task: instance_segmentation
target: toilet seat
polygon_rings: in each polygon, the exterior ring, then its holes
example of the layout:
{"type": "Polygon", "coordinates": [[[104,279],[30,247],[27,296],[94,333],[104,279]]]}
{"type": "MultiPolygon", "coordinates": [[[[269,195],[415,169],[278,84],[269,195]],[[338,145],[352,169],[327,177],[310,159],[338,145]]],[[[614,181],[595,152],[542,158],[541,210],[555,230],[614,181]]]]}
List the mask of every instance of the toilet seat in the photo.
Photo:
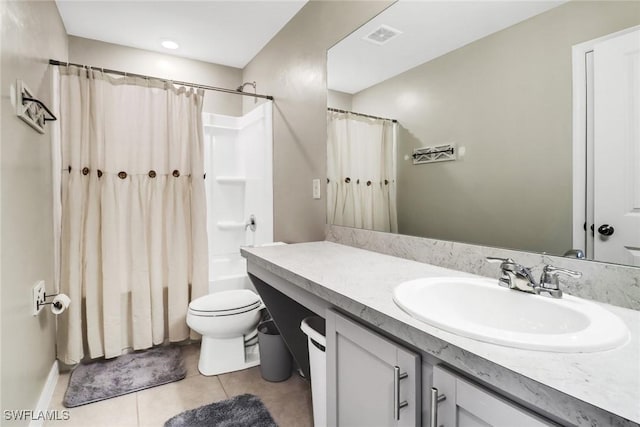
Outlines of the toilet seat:
{"type": "Polygon", "coordinates": [[[235,315],[245,313],[259,309],[263,307],[260,297],[252,291],[247,289],[241,289],[239,290],[232,290],[217,292],[203,296],[192,301],[189,305],[189,313],[194,316],[205,317],[219,317],[235,315]]]}

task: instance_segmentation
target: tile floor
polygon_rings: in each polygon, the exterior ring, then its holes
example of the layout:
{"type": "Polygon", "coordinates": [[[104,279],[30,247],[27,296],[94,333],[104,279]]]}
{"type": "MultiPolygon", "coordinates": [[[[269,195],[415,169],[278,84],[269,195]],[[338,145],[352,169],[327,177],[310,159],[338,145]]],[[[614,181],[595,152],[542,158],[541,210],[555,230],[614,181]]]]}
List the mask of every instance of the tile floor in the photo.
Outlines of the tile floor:
{"type": "MultiPolygon", "coordinates": [[[[101,427],[162,426],[166,420],[183,411],[241,394],[249,393],[259,396],[279,427],[311,427],[313,423],[310,385],[295,372],[289,380],[278,383],[273,383],[263,380],[258,367],[217,376],[207,377],[200,375],[197,369],[200,343],[182,347],[187,369],[187,376],[183,380],[115,398],[70,409],[70,420],[49,422],[47,426],[72,427],[101,427]]],[[[60,375],[53,397],[50,409],[63,410],[62,402],[69,378],[69,373],[60,375]]]]}

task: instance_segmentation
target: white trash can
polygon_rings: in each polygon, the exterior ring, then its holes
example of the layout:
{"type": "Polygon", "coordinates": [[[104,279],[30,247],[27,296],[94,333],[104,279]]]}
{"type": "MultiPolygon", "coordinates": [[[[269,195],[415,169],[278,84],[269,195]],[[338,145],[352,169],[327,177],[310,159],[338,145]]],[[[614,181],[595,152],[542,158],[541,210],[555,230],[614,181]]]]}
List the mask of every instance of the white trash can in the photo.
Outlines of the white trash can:
{"type": "Polygon", "coordinates": [[[314,420],[314,427],[326,427],[326,343],[325,320],[317,316],[312,316],[302,320],[300,328],[308,336],[308,342],[312,395],[313,416],[314,420]]]}

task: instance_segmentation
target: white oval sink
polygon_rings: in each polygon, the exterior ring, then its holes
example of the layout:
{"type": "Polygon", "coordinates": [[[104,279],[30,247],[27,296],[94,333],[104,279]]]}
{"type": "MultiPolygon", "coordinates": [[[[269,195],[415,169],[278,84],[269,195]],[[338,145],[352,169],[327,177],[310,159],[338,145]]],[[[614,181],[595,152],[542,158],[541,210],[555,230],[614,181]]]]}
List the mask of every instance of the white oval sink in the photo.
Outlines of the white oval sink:
{"type": "Polygon", "coordinates": [[[523,349],[559,352],[593,352],[613,349],[625,343],[629,338],[629,332],[625,324],[614,314],[594,303],[565,294],[562,298],[558,299],[512,290],[499,286],[497,280],[478,278],[449,278],[423,278],[402,283],[395,288],[393,298],[397,305],[417,319],[452,333],[482,341],[523,349]]]}

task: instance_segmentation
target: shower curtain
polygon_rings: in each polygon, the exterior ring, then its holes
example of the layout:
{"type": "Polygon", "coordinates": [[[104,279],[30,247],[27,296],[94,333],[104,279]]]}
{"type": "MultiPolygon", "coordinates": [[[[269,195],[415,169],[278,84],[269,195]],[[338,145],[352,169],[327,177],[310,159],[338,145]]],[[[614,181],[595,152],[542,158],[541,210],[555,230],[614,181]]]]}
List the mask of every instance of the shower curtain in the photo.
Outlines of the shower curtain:
{"type": "Polygon", "coordinates": [[[206,294],[208,285],[208,266],[203,154],[202,115],[203,91],[176,87],[169,82],[127,77],[117,78],[98,71],[69,66],[59,68],[59,103],[62,174],[61,185],[61,258],[60,291],[69,295],[72,302],[67,311],[58,317],[58,358],[66,364],[78,363],[87,351],[90,358],[120,356],[125,348],[144,349],[166,341],[180,341],[189,337],[186,315],[190,299],[206,294]]]}
{"type": "Polygon", "coordinates": [[[394,125],[390,120],[375,119],[347,113],[328,111],[328,147],[327,222],[331,224],[397,233],[396,186],[396,179],[394,125]]]}

